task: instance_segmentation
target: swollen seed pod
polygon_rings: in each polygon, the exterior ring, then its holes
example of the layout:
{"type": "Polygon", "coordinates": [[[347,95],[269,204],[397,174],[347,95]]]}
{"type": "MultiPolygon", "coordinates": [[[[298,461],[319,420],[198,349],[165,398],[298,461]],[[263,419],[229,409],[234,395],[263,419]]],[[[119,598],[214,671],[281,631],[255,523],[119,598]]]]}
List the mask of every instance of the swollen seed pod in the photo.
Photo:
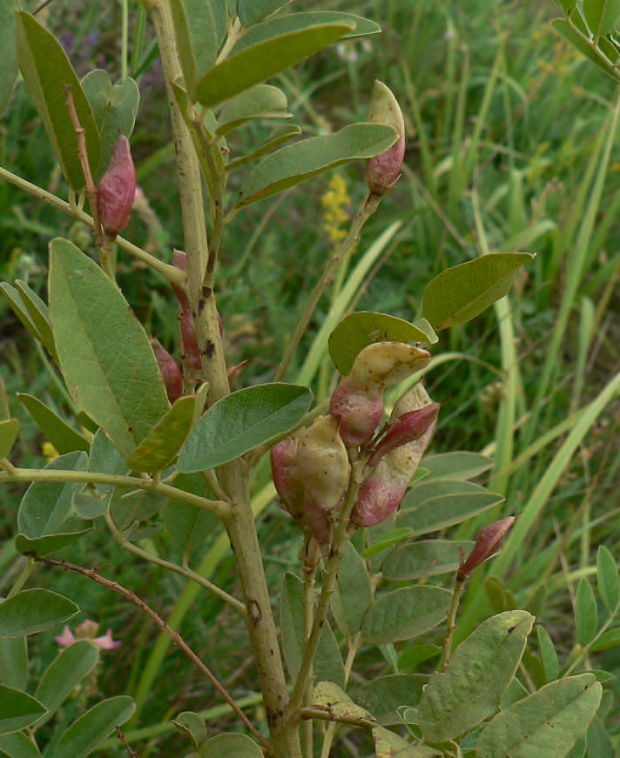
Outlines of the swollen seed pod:
{"type": "Polygon", "coordinates": [[[101,179],[97,188],[97,206],[102,226],[106,235],[113,238],[128,225],[133,206],[136,188],[136,179],[135,170],[131,155],[129,141],[126,136],[121,135],[113,148],[109,166],[101,179]]]}
{"type": "Polygon", "coordinates": [[[298,471],[303,484],[306,497],[317,503],[323,510],[329,511],[335,508],[346,490],[349,478],[349,463],[346,449],[338,431],[338,422],[332,416],[321,416],[308,428],[300,432],[298,436],[297,463],[298,471]]]}
{"type": "Polygon", "coordinates": [[[183,387],[181,372],[176,360],[166,351],[157,338],[152,338],[151,343],[166,390],[169,401],[173,403],[182,395],[183,387]]]}
{"type": "Polygon", "coordinates": [[[273,482],[285,508],[295,519],[299,519],[303,516],[304,493],[302,481],[299,475],[297,460],[298,438],[293,435],[275,445],[272,449],[270,454],[273,482]]]}
{"type": "Polygon", "coordinates": [[[405,152],[405,129],[403,115],[397,100],[389,88],[379,80],[375,80],[371,102],[370,122],[388,125],[393,127],[399,135],[394,145],[382,154],[366,160],[366,179],[371,192],[376,195],[383,195],[394,186],[400,174],[405,152]]]}

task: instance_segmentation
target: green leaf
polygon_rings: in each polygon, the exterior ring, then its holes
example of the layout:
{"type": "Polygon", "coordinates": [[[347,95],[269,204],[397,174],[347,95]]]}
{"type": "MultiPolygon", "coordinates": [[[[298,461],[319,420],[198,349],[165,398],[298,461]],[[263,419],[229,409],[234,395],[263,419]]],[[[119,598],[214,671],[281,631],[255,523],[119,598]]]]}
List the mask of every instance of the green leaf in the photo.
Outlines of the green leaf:
{"type": "Polygon", "coordinates": [[[382,565],[381,571],[383,578],[389,581],[400,581],[417,579],[457,571],[461,553],[467,555],[472,549],[474,542],[470,541],[461,542],[449,540],[434,539],[417,541],[397,546],[388,553],[382,565]]]}
{"type": "Polygon", "coordinates": [[[254,119],[284,119],[291,118],[292,114],[287,111],[287,99],[285,93],[278,88],[271,85],[259,84],[239,94],[225,103],[219,115],[216,135],[221,136],[226,135],[235,129],[254,119]]]}
{"type": "Polygon", "coordinates": [[[32,740],[22,732],[16,732],[14,733],[0,736],[0,754],[9,758],[40,758],[40,753],[33,738],[32,740]]]}
{"type": "Polygon", "coordinates": [[[620,628],[613,628],[615,629],[610,629],[603,633],[593,644],[590,649],[594,652],[616,646],[620,645],[620,628]]]}
{"type": "Polygon", "coordinates": [[[81,716],[68,727],[54,747],[51,758],[86,758],[96,748],[98,744],[112,734],[116,727],[126,722],[131,716],[135,708],[132,698],[125,696],[118,696],[101,701],[81,716]]]}
{"type": "Polygon", "coordinates": [[[6,297],[13,312],[22,324],[33,337],[42,343],[42,336],[39,331],[37,325],[31,316],[28,308],[19,291],[11,285],[3,281],[0,285],[0,290],[6,297]]]}
{"type": "Polygon", "coordinates": [[[16,637],[14,638],[0,638],[0,683],[12,688],[20,690],[24,690],[28,681],[29,673],[29,667],[27,642],[25,637],[16,637]]]}
{"type": "Polygon", "coordinates": [[[579,738],[585,733],[599,706],[603,689],[591,673],[564,678],[546,685],[536,692],[497,714],[482,732],[477,744],[477,757],[482,758],[504,758],[509,755],[513,758],[531,758],[534,745],[536,758],[563,758],[579,738]]]}
{"type": "MultiPolygon", "coordinates": [[[[303,583],[294,575],[288,572],[284,577],[280,606],[281,620],[282,649],[288,670],[292,678],[297,677],[305,648],[304,637],[303,596],[303,583]]],[[[314,674],[317,679],[330,681],[340,686],[344,686],[344,668],[338,644],[329,623],[325,622],[321,632],[317,652],[314,662],[314,674]]]]}
{"type": "Polygon", "coordinates": [[[82,528],[76,527],[71,531],[67,525],[64,530],[51,535],[47,535],[36,538],[30,538],[18,533],[15,539],[15,546],[18,552],[25,554],[34,554],[38,556],[44,556],[49,555],[57,551],[74,542],[84,535],[91,531],[93,527],[91,522],[82,522],[82,528]]]}
{"type": "Polygon", "coordinates": [[[48,352],[55,362],[57,362],[57,357],[51,325],[49,318],[47,305],[26,283],[20,280],[16,280],[15,287],[21,298],[22,303],[37,331],[38,339],[48,352]]]}
{"type": "Polygon", "coordinates": [[[452,452],[425,456],[423,461],[424,465],[429,471],[429,478],[444,478],[456,480],[467,480],[477,476],[493,467],[493,461],[488,457],[475,453],[464,451],[454,451],[452,452]]]}
{"type": "Polygon", "coordinates": [[[332,682],[328,681],[320,681],[314,686],[312,696],[312,707],[321,709],[327,711],[334,720],[368,720],[373,718],[371,714],[364,708],[356,704],[342,689],[332,682]]]}
{"type": "Polygon", "coordinates": [[[81,127],[85,130],[88,157],[91,167],[97,166],[100,152],[100,139],[91,108],[68,58],[62,47],[52,34],[36,21],[30,14],[20,11],[17,15],[17,52],[19,65],[29,92],[35,103],[64,174],[71,188],[76,191],[82,190],[85,183],[83,172],[79,161],[77,136],[67,108],[64,86],[69,85],[81,127]]]}
{"type": "Polygon", "coordinates": [[[496,301],[507,295],[520,267],[535,257],[530,253],[495,253],[481,256],[473,260],[447,269],[431,280],[423,294],[423,313],[436,331],[466,323],[484,311],[496,301]]]}
{"type": "Polygon", "coordinates": [[[195,747],[199,747],[207,738],[207,730],[204,718],[197,713],[189,711],[185,711],[178,714],[172,722],[183,734],[191,740],[195,747]]]}
{"type": "Polygon", "coordinates": [[[576,641],[582,646],[587,646],[595,636],[598,622],[596,599],[592,587],[587,579],[581,579],[577,589],[575,604],[575,619],[576,641]]]}
{"type": "Polygon", "coordinates": [[[77,432],[52,410],[36,397],[25,393],[17,393],[17,398],[25,407],[41,431],[59,453],[63,454],[75,451],[83,451],[88,452],[90,448],[90,443],[83,435],[77,432]]]}
{"type": "Polygon", "coordinates": [[[556,19],[551,22],[553,27],[566,39],[572,44],[587,58],[594,63],[609,76],[616,81],[620,81],[620,75],[605,55],[597,48],[592,48],[589,38],[576,29],[568,19],[556,19]]]}
{"type": "MultiPolygon", "coordinates": [[[[123,454],[113,444],[101,428],[96,433],[92,442],[89,457],[88,471],[110,474],[125,475],[129,473],[123,454]]],[[[97,484],[95,487],[99,493],[110,493],[115,487],[111,484],[97,484]]]]}
{"type": "Polygon", "coordinates": [[[419,705],[420,726],[427,741],[442,742],[453,739],[471,729],[495,711],[504,692],[510,684],[523,653],[528,635],[534,622],[534,617],[526,611],[516,610],[496,615],[483,622],[453,653],[445,673],[434,673],[425,689],[419,705]]]}
{"type": "MultiPolygon", "coordinates": [[[[39,481],[30,485],[21,502],[17,517],[17,524],[19,532],[27,537],[32,538],[55,534],[65,521],[70,511],[72,498],[75,493],[80,491],[85,487],[85,483],[79,482],[61,482],[39,481]]],[[[87,455],[81,451],[77,451],[59,457],[44,466],[46,471],[71,471],[82,472],[87,470],[87,455]]]]}
{"type": "MultiPolygon", "coordinates": [[[[171,537],[184,559],[191,563],[191,558],[196,550],[204,549],[206,537],[220,525],[217,517],[203,509],[198,508],[183,501],[171,499],[165,505],[163,515],[165,529],[171,537]]],[[[203,478],[198,474],[191,475],[180,475],[175,478],[175,487],[203,496],[211,497],[212,493],[207,491],[203,478]]]]}
{"type": "Polygon", "coordinates": [[[583,0],[583,12],[589,27],[593,35],[597,38],[614,31],[620,20],[620,0],[583,0]]]}
{"type": "Polygon", "coordinates": [[[117,84],[113,84],[109,75],[105,70],[95,69],[87,74],[82,80],[82,87],[90,103],[99,132],[101,141],[100,156],[98,166],[91,166],[97,177],[102,175],[108,167],[112,150],[120,135],[131,136],[139,106],[140,94],[138,86],[132,78],[128,77],[117,84]]]}
{"type": "Polygon", "coordinates": [[[78,606],[70,600],[59,594],[45,589],[28,589],[20,592],[0,604],[0,637],[16,637],[28,635],[51,629],[67,621],[79,612],[78,606]]]}
{"type": "Polygon", "coordinates": [[[423,687],[428,682],[428,676],[417,674],[394,674],[375,678],[368,684],[356,687],[351,691],[351,696],[356,703],[365,708],[384,726],[403,724],[396,710],[402,706],[418,702],[422,694],[423,687]]]}
{"type": "Polygon", "coordinates": [[[613,555],[608,548],[603,545],[598,547],[597,556],[597,586],[605,607],[610,614],[614,613],[620,601],[620,575],[613,555]]]}
{"type": "MultiPolygon", "coordinates": [[[[178,453],[203,409],[205,401],[205,390],[200,393],[182,397],[177,400],[172,407],[155,426],[127,460],[127,464],[131,470],[142,472],[155,472],[160,471],[168,465],[178,453]]],[[[208,389],[205,384],[204,390],[208,389]]]]}
{"type": "Polygon", "coordinates": [[[442,588],[418,585],[416,586],[404,587],[380,596],[365,616],[362,631],[362,636],[366,642],[374,644],[385,644],[414,638],[434,628],[445,619],[451,601],[452,593],[442,588]]]}
{"type": "Polygon", "coordinates": [[[232,54],[234,55],[250,47],[273,38],[295,33],[300,31],[330,24],[345,24],[349,26],[350,31],[342,35],[341,39],[346,40],[381,33],[381,28],[379,24],[357,15],[351,13],[336,11],[314,11],[280,15],[276,16],[252,27],[240,38],[233,49],[232,54]]]}
{"type": "Polygon", "coordinates": [[[555,646],[546,628],[538,623],[536,629],[540,654],[545,672],[546,678],[548,682],[555,680],[559,674],[559,662],[555,646]]]}
{"type": "Polygon", "coordinates": [[[424,534],[431,533],[462,522],[487,510],[501,503],[504,499],[501,495],[490,492],[475,494],[465,494],[447,495],[431,498],[415,508],[408,508],[399,512],[397,516],[397,523],[399,527],[410,527],[417,536],[424,534]]]}
{"type": "Polygon", "coordinates": [[[197,83],[196,94],[198,101],[206,107],[212,107],[255,85],[264,81],[296,64],[350,32],[354,28],[352,23],[337,23],[316,26],[262,41],[227,58],[209,70],[197,83]]]}
{"type": "Polygon", "coordinates": [[[77,404],[103,428],[116,446],[126,455],[130,455],[169,407],[163,382],[147,335],[132,313],[129,305],[116,286],[97,265],[69,241],[58,238],[50,243],[51,255],[49,285],[50,311],[61,368],[66,382],[77,404]]]}
{"type": "Polygon", "coordinates": [[[415,508],[433,498],[446,495],[486,494],[488,490],[481,486],[464,480],[439,479],[423,480],[411,488],[408,492],[403,501],[402,508],[415,508]]]}
{"type": "Polygon", "coordinates": [[[8,396],[5,384],[0,375],[0,421],[10,420],[11,416],[8,396]]]}
{"type": "Polygon", "coordinates": [[[224,733],[211,738],[202,745],[196,755],[200,758],[221,758],[224,756],[234,756],[234,758],[263,758],[263,752],[253,740],[245,735],[238,733],[224,733]]]}
{"type": "Polygon", "coordinates": [[[18,690],[0,685],[0,734],[5,734],[17,731],[34,723],[46,710],[44,706],[34,698],[26,693],[18,690]]]}
{"type": "Polygon", "coordinates": [[[614,755],[614,747],[611,741],[610,736],[602,721],[599,712],[599,716],[594,718],[588,730],[586,740],[587,740],[588,758],[607,758],[614,755]]]}
{"type": "Polygon", "coordinates": [[[289,124],[275,129],[264,143],[251,152],[232,161],[225,166],[225,171],[230,171],[254,161],[301,134],[301,130],[299,126],[289,124]]]}
{"type": "Polygon", "coordinates": [[[17,419],[7,419],[9,420],[0,421],[0,459],[7,457],[11,450],[17,438],[19,432],[20,424],[17,419]]]}
{"type": "Polygon", "coordinates": [[[363,551],[362,556],[367,559],[407,539],[413,535],[413,530],[408,527],[403,528],[394,529],[384,534],[375,542],[363,551]]]}
{"type": "Polygon", "coordinates": [[[375,758],[433,758],[444,755],[440,750],[424,745],[413,745],[405,740],[400,736],[381,727],[376,727],[371,730],[375,741],[375,758]]]}
{"type": "Polygon", "coordinates": [[[332,597],[332,612],[342,632],[350,636],[359,631],[365,613],[372,602],[372,592],[366,565],[351,542],[347,541],[338,567],[336,591],[332,597]]]}
{"type": "Polygon", "coordinates": [[[290,0],[238,0],[237,10],[241,23],[245,26],[255,23],[273,12],[279,8],[287,4],[290,0]]]}
{"type": "Polygon", "coordinates": [[[202,0],[183,0],[184,7],[186,12],[191,40],[191,47],[196,67],[196,81],[212,68],[215,62],[221,39],[225,36],[227,20],[225,11],[221,0],[212,0],[206,3],[202,0]]]}
{"type": "Polygon", "coordinates": [[[99,659],[99,653],[97,648],[92,642],[85,640],[80,640],[62,650],[47,668],[39,680],[35,694],[37,698],[47,709],[51,716],[62,704],[80,682],[93,671],[99,659]]]}
{"type": "Polygon", "coordinates": [[[4,0],[0,5],[0,117],[2,116],[10,101],[18,73],[16,50],[16,18],[15,13],[19,7],[21,0],[4,0]]]}
{"type": "Polygon", "coordinates": [[[401,319],[386,314],[369,312],[356,312],[345,317],[332,332],[329,337],[328,346],[331,358],[337,370],[343,375],[348,375],[351,371],[354,360],[362,349],[375,342],[382,341],[393,341],[433,343],[437,341],[437,337],[430,326],[424,330],[420,327],[401,319]]]}
{"type": "Polygon", "coordinates": [[[393,144],[397,137],[396,132],[390,127],[377,124],[359,123],[347,126],[335,133],[304,139],[268,155],[254,168],[241,187],[240,198],[236,206],[242,207],[267,198],[314,176],[353,160],[368,158],[383,153],[393,144]]]}
{"type": "Polygon", "coordinates": [[[216,467],[234,460],[255,447],[265,444],[290,431],[300,422],[311,404],[312,394],[308,388],[284,383],[275,383],[248,387],[226,396],[214,404],[202,417],[181,449],[177,469],[184,473],[191,473],[216,467]]]}

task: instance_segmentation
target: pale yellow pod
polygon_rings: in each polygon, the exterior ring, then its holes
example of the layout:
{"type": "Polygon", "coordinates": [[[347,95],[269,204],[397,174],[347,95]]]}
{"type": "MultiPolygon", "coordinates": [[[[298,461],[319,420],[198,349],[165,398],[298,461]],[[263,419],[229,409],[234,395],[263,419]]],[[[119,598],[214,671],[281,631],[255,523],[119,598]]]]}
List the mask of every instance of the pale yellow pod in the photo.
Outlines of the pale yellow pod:
{"type": "Polygon", "coordinates": [[[378,342],[367,346],[358,354],[354,362],[349,378],[363,391],[369,391],[373,389],[383,389],[405,379],[417,371],[425,367],[430,362],[431,356],[429,352],[419,347],[399,342],[378,342]]]}
{"type": "Polygon", "coordinates": [[[324,510],[331,510],[335,508],[344,494],[348,485],[350,469],[346,448],[338,432],[338,420],[332,416],[326,415],[316,419],[312,426],[299,433],[297,452],[297,469],[305,491],[310,500],[324,510]]]}

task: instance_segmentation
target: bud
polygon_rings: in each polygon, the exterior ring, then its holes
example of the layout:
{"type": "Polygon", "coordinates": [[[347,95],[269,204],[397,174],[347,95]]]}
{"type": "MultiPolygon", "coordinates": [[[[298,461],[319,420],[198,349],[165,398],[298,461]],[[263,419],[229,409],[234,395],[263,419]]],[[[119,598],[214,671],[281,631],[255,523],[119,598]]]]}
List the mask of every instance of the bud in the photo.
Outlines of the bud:
{"type": "MultiPolygon", "coordinates": [[[[396,447],[383,455],[375,467],[363,481],[351,517],[352,523],[360,527],[373,526],[382,522],[395,512],[404,497],[410,481],[418,466],[434,432],[435,426],[434,418],[418,438],[396,447]]],[[[402,397],[395,407],[392,416],[396,425],[403,416],[434,405],[422,385],[418,384],[402,397]]],[[[437,412],[431,412],[436,417],[437,412]]]]}
{"type": "Polygon", "coordinates": [[[390,424],[385,435],[379,443],[369,460],[369,465],[373,466],[377,464],[382,457],[391,451],[403,445],[418,439],[435,423],[440,409],[440,403],[432,403],[423,408],[406,413],[399,417],[395,422],[390,424]]]}
{"type": "Polygon", "coordinates": [[[505,536],[516,520],[514,516],[513,515],[493,523],[482,529],[479,533],[473,549],[466,561],[462,562],[459,568],[457,576],[458,580],[462,582],[466,580],[475,568],[498,552],[505,536]]]}
{"type": "Polygon", "coordinates": [[[388,87],[379,80],[375,80],[371,102],[370,122],[388,125],[394,128],[399,136],[394,145],[382,154],[371,158],[366,161],[366,179],[371,192],[376,195],[382,195],[393,187],[400,174],[405,152],[405,128],[402,112],[396,98],[388,87]]]}
{"type": "Polygon", "coordinates": [[[166,351],[157,338],[152,338],[151,343],[166,389],[169,401],[173,403],[182,396],[183,386],[180,369],[175,359],[166,351]]]}
{"type": "Polygon", "coordinates": [[[339,385],[333,393],[330,405],[330,413],[340,421],[339,431],[346,445],[351,447],[363,444],[372,437],[383,415],[383,392],[386,387],[397,383],[428,364],[431,355],[425,350],[405,343],[393,342],[378,342],[367,346],[357,355],[350,373],[339,385]]]}
{"type": "MultiPolygon", "coordinates": [[[[178,315],[184,359],[188,365],[197,370],[201,370],[201,358],[196,335],[195,322],[186,292],[184,288],[173,284],[172,286],[179,304],[178,315]]],[[[187,272],[187,253],[174,249],[172,260],[173,265],[183,271],[187,272]]]]}
{"type": "Polygon", "coordinates": [[[121,135],[113,148],[109,166],[101,179],[97,188],[97,205],[102,226],[107,236],[113,238],[125,228],[129,222],[134,200],[136,185],[135,169],[131,156],[129,141],[126,136],[121,135]]]}

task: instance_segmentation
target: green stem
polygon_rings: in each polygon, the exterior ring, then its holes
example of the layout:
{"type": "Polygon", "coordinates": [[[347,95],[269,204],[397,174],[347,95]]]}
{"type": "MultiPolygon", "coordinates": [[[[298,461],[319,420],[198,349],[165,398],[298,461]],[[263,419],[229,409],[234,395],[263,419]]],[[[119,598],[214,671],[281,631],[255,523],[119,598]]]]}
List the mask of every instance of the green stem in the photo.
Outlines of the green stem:
{"type": "Polygon", "coordinates": [[[38,481],[53,482],[79,482],[95,484],[110,484],[114,486],[133,489],[141,489],[160,494],[172,499],[180,500],[212,513],[220,518],[224,518],[229,514],[231,509],[229,504],[223,501],[211,500],[166,484],[148,479],[86,471],[75,471],[47,469],[43,470],[14,468],[13,472],[0,473],[0,482],[34,482],[38,481]]]}
{"type": "Polygon", "coordinates": [[[20,592],[26,583],[33,571],[35,566],[34,560],[30,557],[24,559],[24,564],[19,574],[7,596],[7,600],[20,592]]]}
{"type": "Polygon", "coordinates": [[[373,194],[369,194],[353,219],[347,236],[338,246],[326,265],[307,302],[279,366],[274,377],[274,381],[281,381],[285,374],[294,354],[298,347],[321,297],[325,291],[333,282],[343,257],[359,242],[361,230],[367,221],[377,209],[382,198],[373,194]]]}
{"type": "Polygon", "coordinates": [[[217,596],[232,607],[245,619],[246,613],[246,609],[243,603],[231,595],[196,572],[186,567],[178,565],[164,559],[158,557],[137,546],[127,539],[123,533],[118,527],[109,513],[106,516],[106,521],[116,540],[122,548],[140,557],[146,561],[179,574],[195,582],[217,596]]]}
{"type": "Polygon", "coordinates": [[[444,642],[443,651],[439,666],[439,671],[444,672],[448,665],[450,659],[453,639],[456,628],[456,617],[462,592],[465,582],[457,576],[455,583],[451,604],[447,618],[447,633],[444,642]]]}
{"type": "Polygon", "coordinates": [[[121,0],[121,79],[123,82],[127,79],[128,73],[128,33],[129,23],[128,0],[121,0]]]}
{"type": "MultiPolygon", "coordinates": [[[[0,178],[3,179],[34,197],[45,202],[53,207],[94,229],[94,223],[93,218],[75,204],[67,202],[38,186],[16,175],[0,166],[0,178]]],[[[186,275],[175,267],[165,263],[122,237],[117,237],[115,241],[118,245],[123,250],[165,276],[170,282],[181,285],[185,282],[186,275]]]]}
{"type": "Polygon", "coordinates": [[[314,616],[311,633],[305,645],[304,653],[297,678],[294,686],[289,705],[289,718],[296,718],[296,712],[300,707],[309,682],[312,677],[312,667],[329,607],[331,596],[334,590],[337,577],[337,570],[342,556],[344,545],[348,537],[349,517],[357,499],[359,488],[363,479],[363,473],[365,465],[365,459],[354,459],[354,453],[350,450],[351,468],[351,474],[348,488],[342,510],[339,515],[339,521],[335,529],[329,555],[323,571],[321,592],[314,616]]]}

